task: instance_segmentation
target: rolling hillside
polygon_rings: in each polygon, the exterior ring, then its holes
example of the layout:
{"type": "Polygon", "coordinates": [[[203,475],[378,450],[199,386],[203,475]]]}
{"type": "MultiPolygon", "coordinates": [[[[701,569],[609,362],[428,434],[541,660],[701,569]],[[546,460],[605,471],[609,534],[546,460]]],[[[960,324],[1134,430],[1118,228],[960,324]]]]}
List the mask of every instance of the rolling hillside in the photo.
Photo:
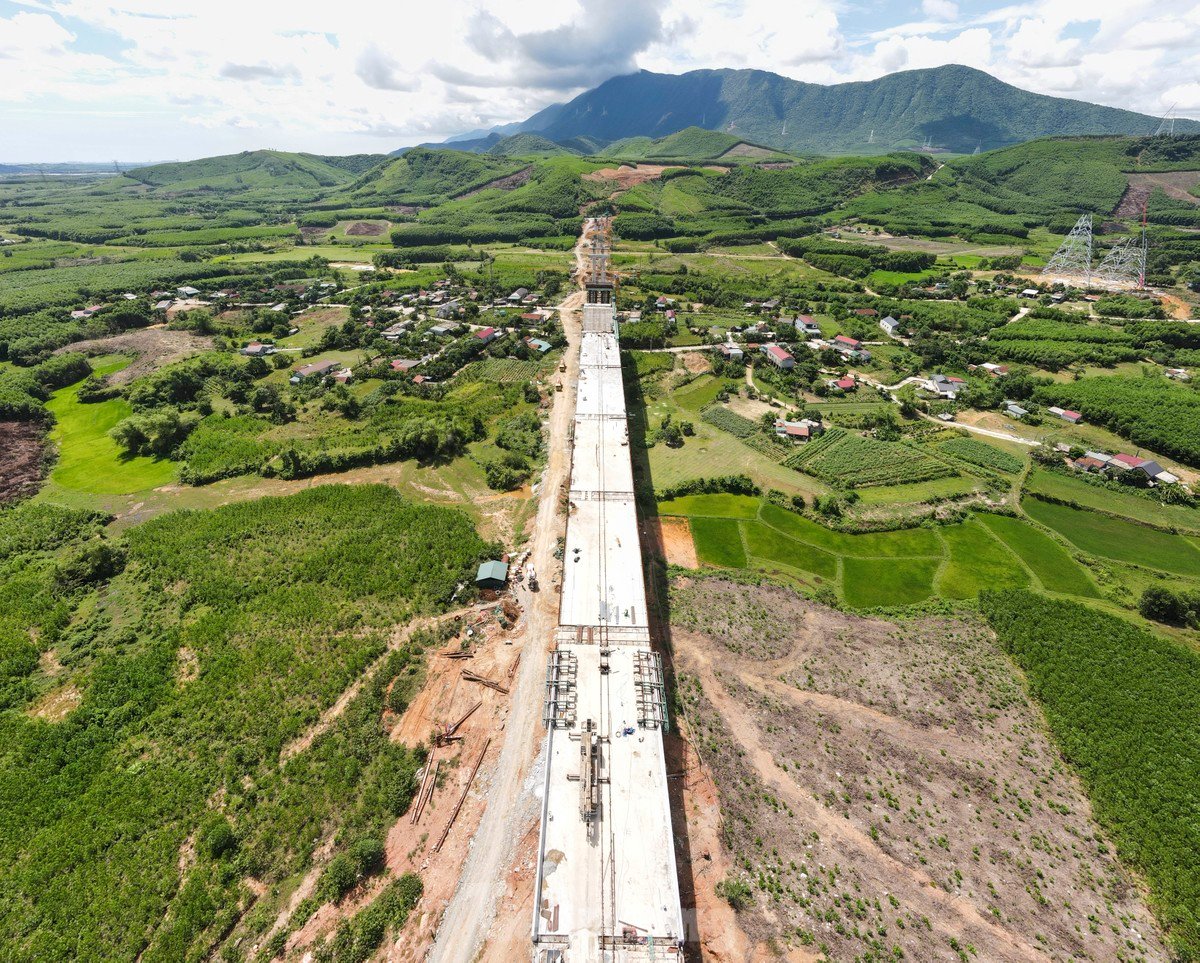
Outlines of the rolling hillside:
{"type": "Polygon", "coordinates": [[[610,144],[601,151],[606,156],[631,160],[657,160],[700,161],[721,159],[770,160],[786,160],[787,156],[772,149],[749,143],[731,134],[689,126],[685,129],[658,139],[643,136],[628,138],[610,144]]]}
{"type": "Polygon", "coordinates": [[[347,187],[338,197],[353,204],[398,203],[421,205],[442,201],[521,170],[521,162],[506,158],[457,150],[414,148],[371,169],[347,187]]]}
{"type": "Polygon", "coordinates": [[[329,158],[306,154],[260,150],[183,162],[162,164],[130,170],[124,175],[129,179],[154,188],[169,188],[173,190],[249,190],[259,188],[331,188],[352,182],[357,172],[354,168],[377,162],[383,158],[370,155],[329,158]]]}
{"type": "MultiPolygon", "coordinates": [[[[699,70],[677,75],[642,72],[611,79],[565,104],[546,108],[518,127],[560,143],[583,136],[607,143],[633,137],[662,137],[692,127],[720,130],[738,138],[785,150],[824,153],[881,153],[900,147],[925,144],[967,154],[1052,135],[1152,133],[1158,120],[1130,111],[1028,92],[1002,82],[984,72],[955,64],[937,68],[899,72],[871,81],[827,86],[800,82],[770,72],[753,70],[699,70]]],[[[1176,121],[1177,133],[1200,132],[1200,122],[1176,121]]]]}

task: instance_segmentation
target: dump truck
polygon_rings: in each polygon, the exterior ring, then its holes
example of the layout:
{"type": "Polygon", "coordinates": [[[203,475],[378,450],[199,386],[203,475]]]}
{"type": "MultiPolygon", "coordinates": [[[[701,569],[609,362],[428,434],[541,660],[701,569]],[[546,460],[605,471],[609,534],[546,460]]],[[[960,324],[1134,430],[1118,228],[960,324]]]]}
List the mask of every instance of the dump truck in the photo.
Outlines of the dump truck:
{"type": "Polygon", "coordinates": [[[526,567],[526,577],[528,586],[531,591],[538,591],[538,583],[535,568],[532,562],[529,562],[526,567]]]}

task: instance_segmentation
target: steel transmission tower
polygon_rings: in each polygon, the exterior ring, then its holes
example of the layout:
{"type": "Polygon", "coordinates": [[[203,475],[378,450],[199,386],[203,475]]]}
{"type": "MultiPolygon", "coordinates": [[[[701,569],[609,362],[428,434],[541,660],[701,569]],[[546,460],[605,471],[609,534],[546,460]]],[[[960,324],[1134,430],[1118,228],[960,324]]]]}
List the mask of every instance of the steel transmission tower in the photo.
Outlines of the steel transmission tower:
{"type": "Polygon", "coordinates": [[[1140,238],[1126,237],[1111,248],[1093,274],[1093,278],[1096,282],[1117,286],[1133,285],[1139,287],[1143,286],[1145,274],[1145,248],[1140,238]]]}
{"type": "Polygon", "coordinates": [[[1092,247],[1092,221],[1091,214],[1084,214],[1079,219],[1059,248],[1047,263],[1042,272],[1044,276],[1079,277],[1086,284],[1091,279],[1092,247]]]}

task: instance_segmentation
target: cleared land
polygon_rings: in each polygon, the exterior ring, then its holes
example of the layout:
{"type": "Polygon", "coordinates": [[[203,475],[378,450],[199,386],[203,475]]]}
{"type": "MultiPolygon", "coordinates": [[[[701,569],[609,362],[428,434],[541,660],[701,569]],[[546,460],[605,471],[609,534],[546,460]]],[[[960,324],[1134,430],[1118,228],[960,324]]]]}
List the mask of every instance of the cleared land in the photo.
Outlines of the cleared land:
{"type": "Polygon", "coordinates": [[[671,618],[686,730],[719,792],[725,876],[700,883],[742,896],[737,922],[765,959],[781,952],[793,959],[871,959],[953,960],[957,955],[993,961],[1168,958],[1152,918],[1093,820],[1084,791],[1050,741],[1012,666],[984,629],[947,618],[897,625],[831,612],[780,588],[752,588],[715,579],[680,578],[671,585],[671,618]]]}

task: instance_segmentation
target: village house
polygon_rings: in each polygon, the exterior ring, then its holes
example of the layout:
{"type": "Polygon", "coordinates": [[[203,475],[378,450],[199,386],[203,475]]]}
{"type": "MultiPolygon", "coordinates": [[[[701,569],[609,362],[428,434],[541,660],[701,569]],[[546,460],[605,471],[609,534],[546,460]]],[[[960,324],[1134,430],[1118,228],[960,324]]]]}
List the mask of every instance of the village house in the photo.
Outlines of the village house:
{"type": "Polygon", "coordinates": [[[394,359],[389,363],[392,370],[398,372],[406,372],[420,364],[421,360],[405,359],[394,359]]]}
{"type": "Polygon", "coordinates": [[[1080,422],[1082,418],[1081,413],[1073,410],[1065,409],[1055,406],[1047,408],[1048,413],[1052,414],[1067,422],[1074,424],[1080,422]]]}
{"type": "Polygon", "coordinates": [[[744,356],[743,350],[739,347],[730,343],[723,343],[718,347],[718,351],[729,360],[741,360],[744,356]]]}
{"type": "Polygon", "coordinates": [[[839,334],[832,340],[831,345],[834,349],[840,352],[845,353],[853,351],[857,351],[861,349],[861,342],[845,335],[839,334]]]}
{"type": "Polygon", "coordinates": [[[397,340],[409,331],[412,327],[412,321],[408,320],[402,320],[392,324],[381,333],[385,339],[394,341],[397,340]]]}
{"type": "Polygon", "coordinates": [[[1019,420],[1028,416],[1029,412],[1014,401],[1005,401],[1005,413],[1011,417],[1019,420]]]}
{"type": "Polygon", "coordinates": [[[929,383],[930,390],[939,396],[951,400],[956,400],[960,394],[965,393],[967,386],[963,379],[952,376],[947,376],[940,374],[934,374],[929,383]]]}
{"type": "Polygon", "coordinates": [[[461,303],[459,299],[452,299],[438,306],[436,312],[436,316],[440,319],[444,319],[453,317],[458,314],[461,308],[461,303]]]}
{"type": "Polygon", "coordinates": [[[900,328],[900,321],[890,315],[879,321],[879,327],[889,336],[895,336],[900,328]]]}
{"type": "Polygon", "coordinates": [[[1020,292],[1019,297],[1024,298],[1036,298],[1040,296],[1038,289],[1032,288],[1026,288],[1020,292]]]}
{"type": "Polygon", "coordinates": [[[474,337],[485,345],[489,344],[499,336],[499,332],[493,327],[488,326],[477,330],[473,332],[474,337]]]}
{"type": "Polygon", "coordinates": [[[774,428],[777,436],[791,441],[795,444],[801,444],[824,432],[824,427],[820,422],[807,419],[802,419],[798,421],[791,421],[784,419],[775,419],[774,428]]]}
{"type": "Polygon", "coordinates": [[[997,378],[1005,376],[1010,372],[1007,366],[989,362],[986,362],[978,365],[968,365],[968,371],[972,372],[981,370],[993,378],[997,378]]]}
{"type": "Polygon", "coordinates": [[[857,383],[853,375],[841,378],[829,380],[827,383],[828,387],[845,392],[854,391],[857,387],[857,383]]]}
{"type": "Polygon", "coordinates": [[[1181,381],[1190,381],[1190,375],[1185,369],[1179,368],[1167,368],[1164,373],[1167,378],[1169,379],[1181,381]]]}
{"type": "Polygon", "coordinates": [[[460,322],[453,320],[446,320],[440,322],[429,329],[430,333],[436,336],[443,336],[455,333],[463,327],[460,322]]]}
{"type": "Polygon", "coordinates": [[[185,286],[177,289],[176,292],[179,296],[190,298],[200,294],[200,290],[190,286],[185,286]]]}
{"type": "Polygon", "coordinates": [[[274,345],[255,341],[249,343],[241,349],[241,354],[250,357],[264,357],[275,353],[276,349],[274,345]]]}
{"type": "Polygon", "coordinates": [[[518,304],[530,294],[529,289],[522,287],[512,292],[508,297],[508,301],[514,304],[518,304]]]}
{"type": "Polygon", "coordinates": [[[878,311],[873,308],[860,308],[858,309],[854,309],[853,313],[858,316],[863,317],[874,317],[878,316],[878,311]]]}
{"type": "Polygon", "coordinates": [[[794,357],[787,351],[778,345],[772,344],[761,345],[760,351],[764,354],[779,368],[785,370],[789,370],[793,368],[795,363],[794,357]]]}
{"type": "Polygon", "coordinates": [[[800,315],[795,320],[794,325],[797,332],[803,334],[820,336],[821,330],[815,319],[807,315],[800,315]]]}
{"type": "Polygon", "coordinates": [[[289,381],[294,384],[300,383],[310,378],[323,378],[331,375],[341,370],[342,366],[340,362],[330,359],[308,363],[296,369],[289,381]]]}
{"type": "Polygon", "coordinates": [[[525,341],[530,348],[537,351],[542,354],[548,352],[553,347],[550,343],[541,339],[533,338],[526,338],[525,341]]]}

